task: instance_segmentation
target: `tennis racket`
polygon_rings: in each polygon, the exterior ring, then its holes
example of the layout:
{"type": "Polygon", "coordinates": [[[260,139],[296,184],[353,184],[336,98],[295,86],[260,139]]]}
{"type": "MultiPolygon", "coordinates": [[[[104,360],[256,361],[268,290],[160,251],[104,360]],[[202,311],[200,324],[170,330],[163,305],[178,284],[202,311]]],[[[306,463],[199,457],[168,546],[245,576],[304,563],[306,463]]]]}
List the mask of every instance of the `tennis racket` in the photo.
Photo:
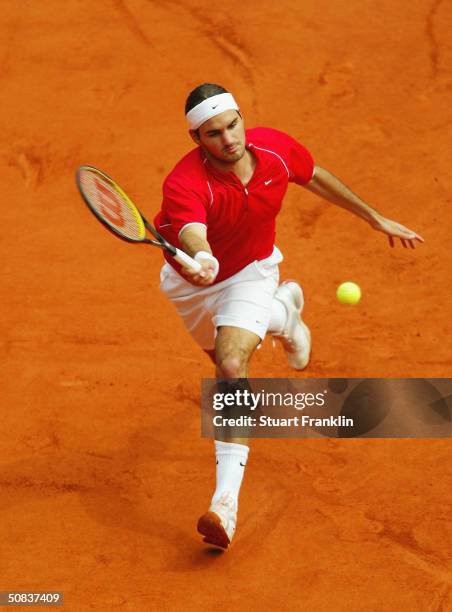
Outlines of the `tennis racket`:
{"type": "Polygon", "coordinates": [[[198,273],[201,269],[201,265],[183,251],[168,243],[144,217],[124,191],[105,173],[94,167],[82,164],[78,169],[76,175],[77,185],[81,195],[90,210],[103,225],[116,236],[128,242],[135,243],[144,243],[154,245],[170,253],[178,263],[198,273]],[[146,229],[150,232],[155,239],[147,238],[146,229]]]}

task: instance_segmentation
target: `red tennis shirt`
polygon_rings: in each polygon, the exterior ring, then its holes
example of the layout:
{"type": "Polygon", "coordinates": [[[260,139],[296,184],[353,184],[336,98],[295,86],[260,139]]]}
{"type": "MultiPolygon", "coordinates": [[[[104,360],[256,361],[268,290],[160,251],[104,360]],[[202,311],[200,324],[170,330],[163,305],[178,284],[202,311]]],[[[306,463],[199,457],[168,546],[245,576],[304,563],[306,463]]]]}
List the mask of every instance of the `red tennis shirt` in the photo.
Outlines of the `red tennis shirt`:
{"type": "MultiPolygon", "coordinates": [[[[216,283],[233,275],[255,260],[261,260],[271,255],[275,240],[275,220],[290,181],[301,185],[306,184],[313,176],[314,162],[310,153],[293,138],[282,132],[268,128],[254,128],[246,130],[246,146],[255,156],[257,163],[251,180],[245,187],[233,172],[224,172],[215,168],[204,158],[200,146],[183,157],[163,182],[163,200],[161,209],[154,220],[155,228],[172,244],[180,248],[179,234],[188,223],[201,223],[207,227],[207,239],[220,265],[216,283]]],[[[180,272],[181,266],[165,251],[164,257],[176,271],[180,272]]]]}

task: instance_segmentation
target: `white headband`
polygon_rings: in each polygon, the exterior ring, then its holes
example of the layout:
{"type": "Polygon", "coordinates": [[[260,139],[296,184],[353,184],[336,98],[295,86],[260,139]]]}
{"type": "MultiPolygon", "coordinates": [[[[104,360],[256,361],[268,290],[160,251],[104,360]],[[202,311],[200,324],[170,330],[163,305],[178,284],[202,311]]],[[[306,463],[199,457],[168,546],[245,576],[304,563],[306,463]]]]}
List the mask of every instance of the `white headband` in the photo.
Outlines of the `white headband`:
{"type": "Polygon", "coordinates": [[[227,110],[240,110],[232,95],[229,93],[223,93],[208,98],[200,103],[188,112],[186,116],[190,129],[195,130],[199,128],[199,126],[211,118],[227,110]]]}

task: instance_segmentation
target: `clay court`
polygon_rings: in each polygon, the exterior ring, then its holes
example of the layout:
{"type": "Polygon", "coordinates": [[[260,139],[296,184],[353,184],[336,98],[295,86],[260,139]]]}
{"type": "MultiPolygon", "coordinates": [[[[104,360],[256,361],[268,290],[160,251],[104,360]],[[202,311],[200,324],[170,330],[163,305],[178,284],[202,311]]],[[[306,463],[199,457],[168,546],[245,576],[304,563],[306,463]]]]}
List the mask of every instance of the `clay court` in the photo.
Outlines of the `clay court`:
{"type": "MultiPolygon", "coordinates": [[[[305,317],[313,332],[313,359],[304,377],[451,377],[451,245],[452,5],[447,1],[325,0],[206,3],[199,0],[2,1],[0,70],[2,78],[1,178],[5,224],[1,239],[2,283],[2,403],[0,591],[64,591],[66,610],[285,610],[371,612],[399,610],[445,612],[452,609],[451,440],[254,440],[241,496],[237,536],[225,554],[206,547],[196,533],[196,519],[207,507],[214,484],[213,442],[200,438],[200,380],[213,374],[211,364],[192,341],[157,286],[162,254],[151,247],[127,245],[113,238],[93,220],[75,189],[74,172],[81,163],[92,163],[117,178],[150,219],[159,210],[162,178],[191,146],[183,113],[186,94],[200,82],[218,82],[232,91],[241,104],[247,126],[270,126],[290,133],[312,151],[316,163],[329,169],[381,212],[420,233],[426,242],[415,249],[389,248],[385,235],[295,185],[290,187],[279,219],[277,243],[285,255],[281,278],[298,278],[306,292],[305,317]],[[355,280],[364,292],[357,307],[341,306],[334,297],[338,283],[355,280]]],[[[253,377],[293,377],[280,347],[267,340],[253,361],[253,377]]]]}

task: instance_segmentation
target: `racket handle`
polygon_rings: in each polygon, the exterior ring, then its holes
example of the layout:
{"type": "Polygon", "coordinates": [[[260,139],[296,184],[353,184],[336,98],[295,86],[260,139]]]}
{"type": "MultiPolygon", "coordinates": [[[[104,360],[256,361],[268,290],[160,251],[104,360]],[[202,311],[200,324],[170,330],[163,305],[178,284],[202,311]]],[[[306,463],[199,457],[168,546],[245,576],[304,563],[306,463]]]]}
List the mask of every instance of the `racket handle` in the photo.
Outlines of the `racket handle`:
{"type": "Polygon", "coordinates": [[[201,265],[191,257],[181,250],[176,247],[176,253],[173,258],[182,265],[191,269],[195,272],[199,272],[201,269],[201,265]]]}

